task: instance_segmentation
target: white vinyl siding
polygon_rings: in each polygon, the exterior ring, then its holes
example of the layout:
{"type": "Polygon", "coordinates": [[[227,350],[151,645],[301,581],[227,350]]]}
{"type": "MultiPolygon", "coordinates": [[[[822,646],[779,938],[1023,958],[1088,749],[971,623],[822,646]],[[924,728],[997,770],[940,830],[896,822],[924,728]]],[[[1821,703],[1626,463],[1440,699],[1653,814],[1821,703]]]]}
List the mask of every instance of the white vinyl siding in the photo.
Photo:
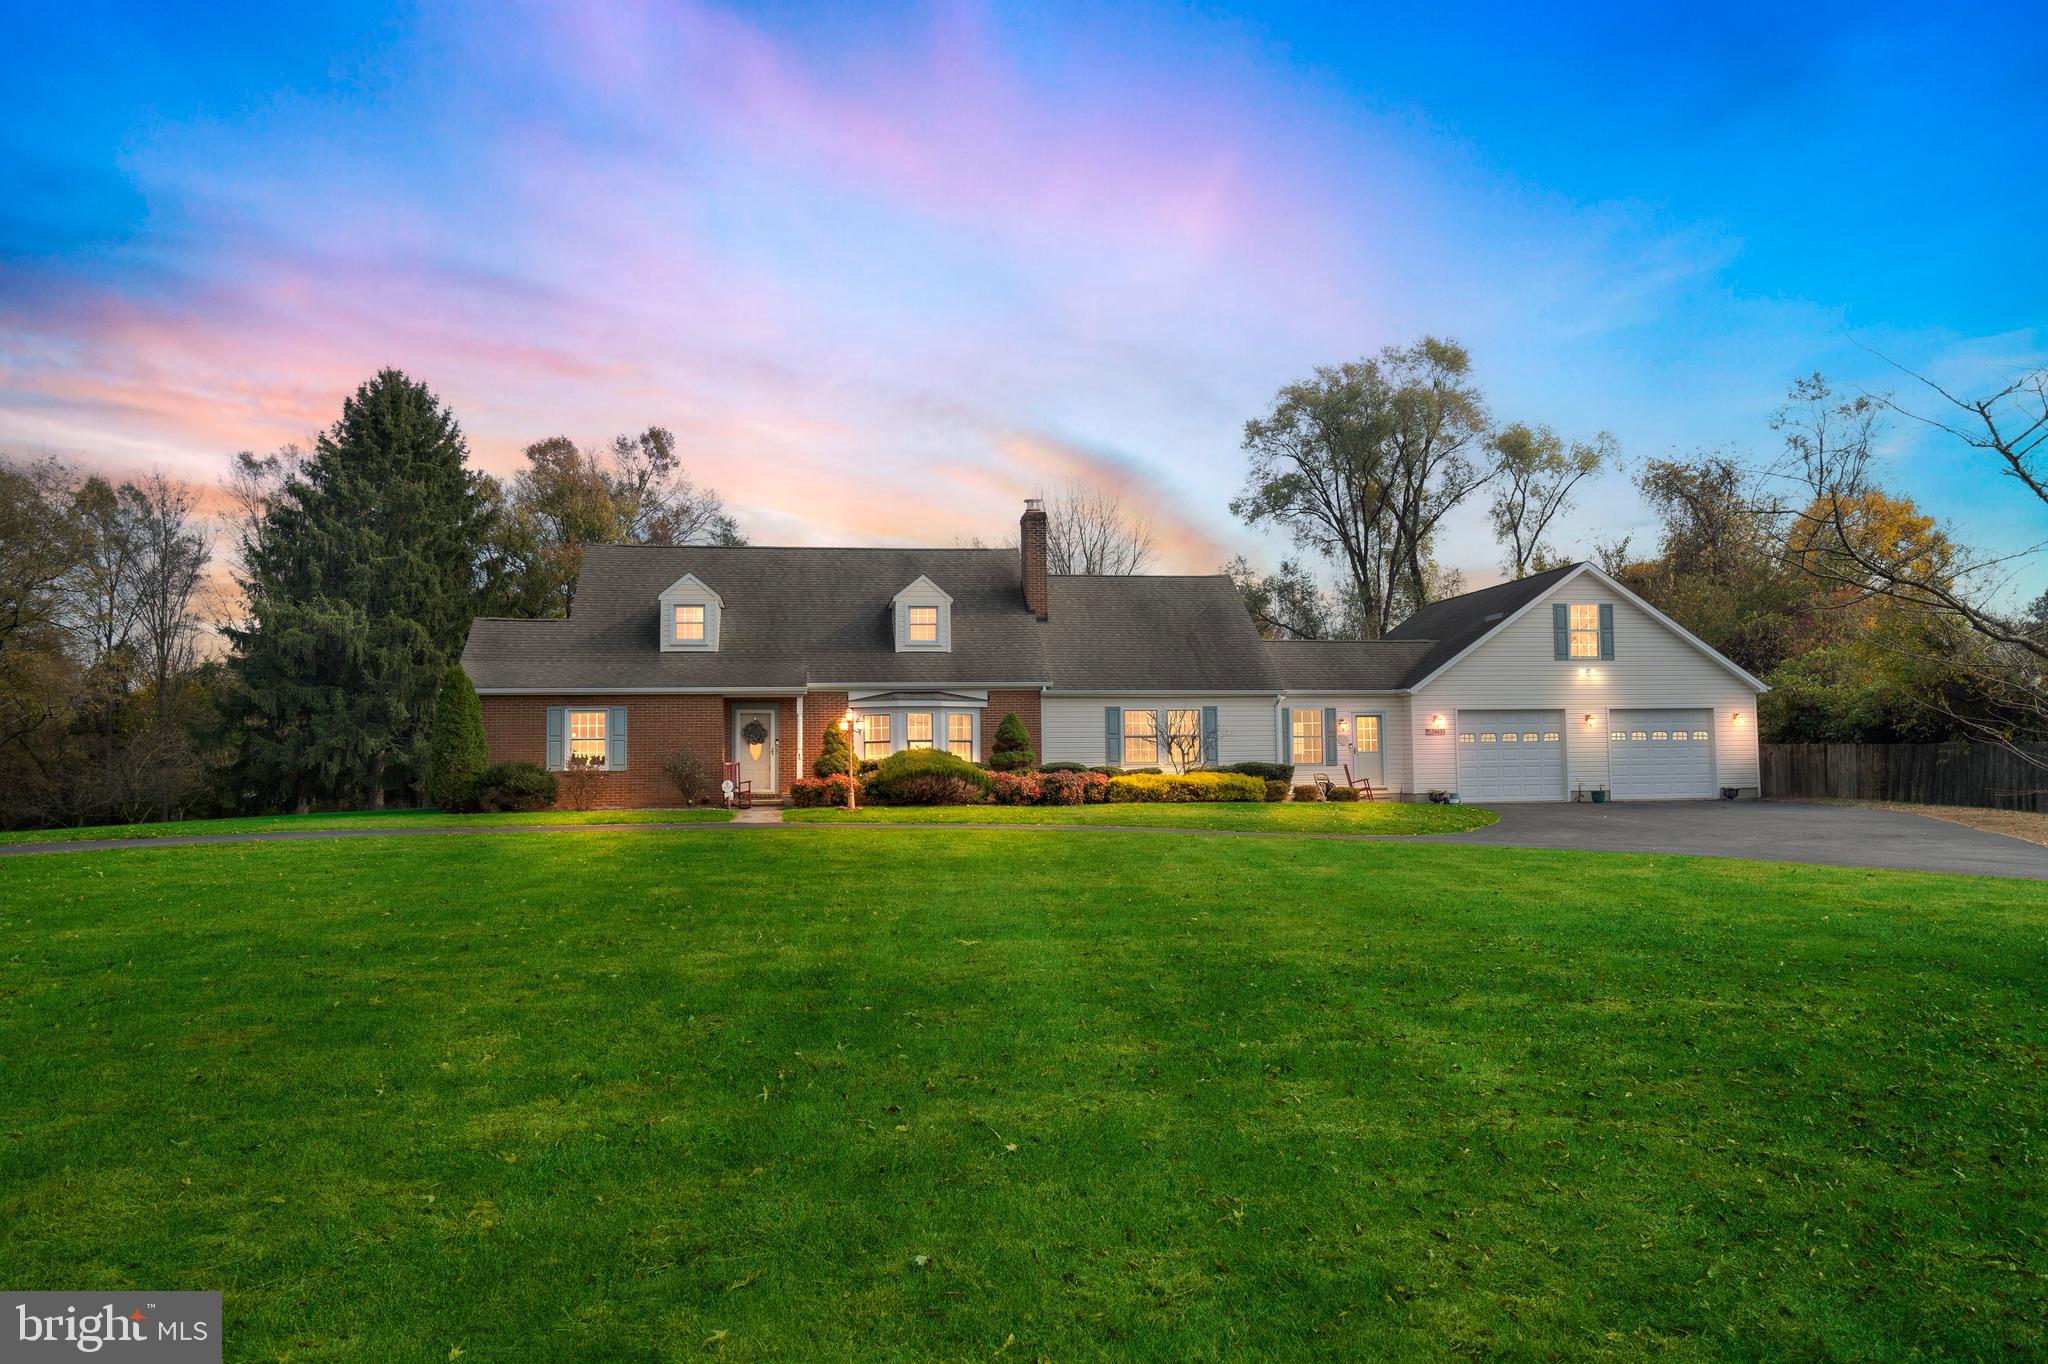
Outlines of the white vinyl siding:
{"type": "Polygon", "coordinates": [[[1344,767],[1349,764],[1353,779],[1366,779],[1396,795],[1412,790],[1409,775],[1408,697],[1402,695],[1325,693],[1305,694],[1289,693],[1281,704],[1291,709],[1306,708],[1321,714],[1332,709],[1340,719],[1334,764],[1296,763],[1295,781],[1306,785],[1320,775],[1340,785],[1345,781],[1344,767]],[[1360,760],[1358,722],[1360,715],[1377,721],[1379,749],[1378,759],[1360,760]]]}
{"type": "Polygon", "coordinates": [[[1272,695],[1205,696],[1198,693],[1165,693],[1156,695],[1048,694],[1041,701],[1042,760],[1048,762],[1076,762],[1091,766],[1105,764],[1105,707],[1167,712],[1177,709],[1194,709],[1198,714],[1207,706],[1217,710],[1217,763],[1223,765],[1249,761],[1272,762],[1276,751],[1276,698],[1272,695]]]}
{"type": "Polygon", "coordinates": [[[1462,710],[1561,710],[1568,790],[1611,788],[1609,758],[1610,709],[1704,709],[1710,712],[1717,786],[1757,787],[1756,694],[1739,678],[1648,613],[1586,574],[1556,588],[1413,696],[1406,737],[1413,748],[1413,791],[1457,790],[1457,718],[1462,710]],[[1555,601],[1578,604],[1592,601],[1611,603],[1616,658],[1556,661],[1551,607],[1555,601]],[[1432,714],[1445,717],[1446,733],[1426,733],[1432,714]]]}

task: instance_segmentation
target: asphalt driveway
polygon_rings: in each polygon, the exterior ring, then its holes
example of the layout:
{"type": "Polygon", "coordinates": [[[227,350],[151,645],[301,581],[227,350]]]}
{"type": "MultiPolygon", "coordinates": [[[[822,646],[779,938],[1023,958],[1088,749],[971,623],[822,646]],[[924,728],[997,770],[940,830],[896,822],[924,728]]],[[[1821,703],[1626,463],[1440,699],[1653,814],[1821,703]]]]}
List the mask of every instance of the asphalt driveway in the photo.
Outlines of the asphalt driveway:
{"type": "Polygon", "coordinates": [[[1500,822],[1466,834],[1422,836],[1421,841],[1536,848],[1682,854],[1904,870],[1935,871],[2048,880],[2048,847],[1919,815],[1855,807],[1780,801],[1655,802],[1507,804],[1496,806],[1500,822]]]}

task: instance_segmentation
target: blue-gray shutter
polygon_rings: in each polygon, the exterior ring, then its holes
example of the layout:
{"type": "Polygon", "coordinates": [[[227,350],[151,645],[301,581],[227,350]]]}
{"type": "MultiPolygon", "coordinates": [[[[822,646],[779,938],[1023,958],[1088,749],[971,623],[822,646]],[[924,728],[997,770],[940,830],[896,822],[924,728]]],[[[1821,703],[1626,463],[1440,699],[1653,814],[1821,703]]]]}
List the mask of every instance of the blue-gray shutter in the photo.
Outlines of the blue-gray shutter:
{"type": "Polygon", "coordinates": [[[1203,706],[1201,714],[1201,732],[1202,762],[1204,766],[1213,767],[1217,765],[1219,748],[1218,727],[1218,708],[1214,706],[1203,706]]]}
{"type": "Polygon", "coordinates": [[[1323,723],[1323,765],[1334,766],[1339,762],[1337,747],[1336,720],[1337,714],[1336,708],[1325,708],[1323,723]]]}
{"type": "Polygon", "coordinates": [[[1120,707],[1105,707],[1105,765],[1120,765],[1122,742],[1122,712],[1120,707]]]}
{"type": "Polygon", "coordinates": [[[1292,763],[1292,745],[1291,708],[1282,707],[1279,712],[1279,746],[1278,761],[1284,763],[1292,763]]]}
{"type": "Polygon", "coordinates": [[[1614,650],[1614,629],[1613,606],[1609,604],[1601,604],[1598,609],[1599,645],[1599,657],[1604,660],[1611,660],[1615,657],[1614,650]]]}
{"type": "Polygon", "coordinates": [[[564,766],[566,726],[566,716],[564,707],[555,706],[547,708],[546,723],[546,765],[549,770],[563,770],[564,766]]]}
{"type": "Polygon", "coordinates": [[[607,725],[607,769],[613,771],[627,771],[628,755],[627,708],[623,706],[610,707],[607,725]]]}
{"type": "Polygon", "coordinates": [[[1555,603],[1553,609],[1554,655],[1555,659],[1567,659],[1570,655],[1570,640],[1569,607],[1562,603],[1555,603]]]}

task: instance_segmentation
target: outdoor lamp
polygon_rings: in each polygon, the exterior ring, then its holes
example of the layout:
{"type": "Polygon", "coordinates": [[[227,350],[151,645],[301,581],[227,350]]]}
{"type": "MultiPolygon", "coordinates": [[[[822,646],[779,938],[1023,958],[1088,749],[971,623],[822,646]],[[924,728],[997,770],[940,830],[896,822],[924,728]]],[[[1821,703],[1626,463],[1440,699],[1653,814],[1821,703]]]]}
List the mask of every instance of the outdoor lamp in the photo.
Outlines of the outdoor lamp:
{"type": "Polygon", "coordinates": [[[1446,720],[1441,714],[1435,714],[1430,717],[1427,728],[1428,732],[1432,734],[1441,734],[1447,731],[1446,720]]]}
{"type": "Polygon", "coordinates": [[[1349,717],[1339,717],[1337,721],[1337,733],[1340,739],[1349,740],[1351,729],[1349,717]]]}

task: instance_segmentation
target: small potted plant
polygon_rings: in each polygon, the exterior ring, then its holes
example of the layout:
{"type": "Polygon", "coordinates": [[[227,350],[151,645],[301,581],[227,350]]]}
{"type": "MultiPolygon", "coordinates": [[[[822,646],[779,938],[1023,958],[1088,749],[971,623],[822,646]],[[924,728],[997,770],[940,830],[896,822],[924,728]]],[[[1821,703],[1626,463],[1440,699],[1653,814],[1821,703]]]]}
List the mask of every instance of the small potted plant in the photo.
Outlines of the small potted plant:
{"type": "Polygon", "coordinates": [[[1590,792],[1592,803],[1603,803],[1607,802],[1609,795],[1608,789],[1604,787],[1596,787],[1590,792]]]}

